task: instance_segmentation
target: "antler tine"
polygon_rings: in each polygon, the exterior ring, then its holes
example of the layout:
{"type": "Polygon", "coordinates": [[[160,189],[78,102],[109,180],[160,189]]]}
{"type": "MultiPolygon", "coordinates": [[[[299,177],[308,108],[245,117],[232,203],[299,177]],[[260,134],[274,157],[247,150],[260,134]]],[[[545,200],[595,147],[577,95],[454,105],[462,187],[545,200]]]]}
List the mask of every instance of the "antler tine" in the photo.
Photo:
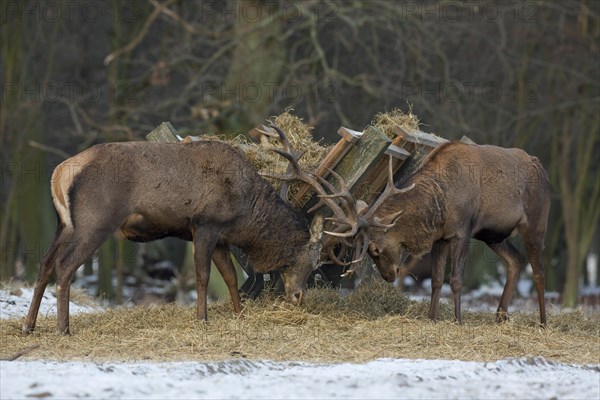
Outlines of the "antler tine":
{"type": "MultiPolygon", "coordinates": [[[[357,263],[363,260],[365,257],[367,253],[370,239],[369,231],[368,229],[362,231],[362,245],[361,249],[359,253],[359,257],[355,258],[356,251],[354,255],[352,263],[357,263]]],[[[355,250],[359,250],[358,243],[357,242],[355,250]]]]}
{"type": "Polygon", "coordinates": [[[329,182],[321,176],[319,175],[314,174],[314,177],[317,179],[324,185],[332,192],[336,191],[335,190],[334,186],[329,182]]]}
{"type": "MultiPolygon", "coordinates": [[[[285,150],[272,149],[277,153],[289,161],[292,168],[288,168],[288,178],[300,180],[312,186],[319,198],[319,202],[308,211],[310,212],[326,204],[332,211],[334,216],[329,220],[338,226],[331,231],[324,231],[324,233],[339,239],[354,237],[354,260],[349,263],[341,262],[334,254],[331,260],[342,265],[348,265],[359,262],[366,254],[368,243],[368,235],[369,223],[364,219],[360,218],[357,203],[341,176],[331,169],[327,169],[332,176],[338,181],[340,190],[336,191],[335,187],[321,176],[302,171],[298,163],[299,157],[292,152],[290,143],[285,134],[279,127],[272,125],[273,129],[278,133],[285,150]],[[341,199],[339,204],[333,199],[341,199]],[[355,255],[359,254],[358,260],[355,255]],[[360,232],[359,237],[355,236],[360,232]],[[362,238],[362,243],[358,237],[362,238]]],[[[351,243],[341,243],[345,247],[352,247],[351,243]]]]}
{"type": "Polygon", "coordinates": [[[377,226],[377,223],[374,223],[374,215],[379,206],[384,202],[392,195],[406,192],[410,190],[415,186],[413,184],[406,188],[400,189],[395,188],[393,180],[393,159],[391,155],[389,157],[388,178],[386,187],[383,192],[375,202],[361,213],[363,218],[372,226],[377,226]]]}
{"type": "MultiPolygon", "coordinates": [[[[353,213],[356,208],[356,201],[350,192],[346,184],[341,176],[331,169],[327,167],[327,171],[339,182],[340,189],[338,192],[331,195],[322,196],[320,197],[337,198],[341,198],[345,200],[349,208],[348,212],[353,213]]],[[[323,178],[319,176],[316,177],[322,182],[333,192],[335,192],[335,189],[332,184],[327,181],[323,178]]]]}
{"type": "MultiPolygon", "coordinates": [[[[351,264],[351,262],[345,262],[340,260],[335,254],[333,250],[333,248],[330,248],[328,252],[328,255],[330,258],[335,264],[342,265],[346,266],[351,264]]],[[[344,249],[344,254],[343,254],[345,257],[345,248],[344,249]]]]}
{"type": "Polygon", "coordinates": [[[345,272],[340,276],[346,277],[351,275],[355,273],[359,262],[363,260],[367,254],[370,237],[368,232],[368,230],[361,231],[361,236],[355,238],[355,244],[353,253],[353,257],[352,261],[348,263],[344,263],[343,265],[352,265],[352,267],[345,272]],[[362,241],[363,242],[359,241],[359,237],[362,237],[362,241]],[[358,253],[358,257],[356,256],[358,253]]]}
{"type": "MultiPolygon", "coordinates": [[[[343,220],[348,219],[343,209],[335,202],[322,197],[320,196],[328,196],[328,194],[319,181],[318,176],[301,171],[298,161],[303,152],[298,155],[292,151],[290,143],[285,134],[280,128],[275,125],[271,125],[272,128],[276,130],[285,149],[286,150],[276,149],[271,150],[285,158],[290,162],[293,171],[289,171],[287,176],[283,179],[287,180],[298,179],[312,186],[313,188],[321,198],[319,203],[314,207],[313,207],[308,211],[313,211],[319,208],[323,205],[327,205],[333,212],[336,218],[343,220]]],[[[333,186],[327,186],[329,190],[333,190],[333,186]]],[[[328,181],[326,185],[330,185],[328,181]]],[[[280,176],[274,178],[280,178],[280,176]]]]}
{"type": "Polygon", "coordinates": [[[279,139],[284,146],[285,150],[289,153],[291,154],[292,152],[290,143],[287,137],[283,131],[277,126],[273,124],[269,125],[274,129],[275,129],[279,136],[279,139]]]}
{"type": "Polygon", "coordinates": [[[388,157],[388,175],[387,186],[385,187],[394,187],[393,176],[393,158],[390,154],[388,157]]]}

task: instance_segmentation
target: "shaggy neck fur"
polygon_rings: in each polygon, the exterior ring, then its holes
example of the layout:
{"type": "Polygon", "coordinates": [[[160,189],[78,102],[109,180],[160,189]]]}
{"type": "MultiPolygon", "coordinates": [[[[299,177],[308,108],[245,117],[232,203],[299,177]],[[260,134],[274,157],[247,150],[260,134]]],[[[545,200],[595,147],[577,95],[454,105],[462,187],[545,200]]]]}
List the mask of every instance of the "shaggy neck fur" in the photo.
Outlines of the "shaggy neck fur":
{"type": "Polygon", "coordinates": [[[285,203],[270,186],[265,182],[256,199],[250,217],[251,223],[241,225],[252,227],[244,236],[246,240],[240,247],[245,251],[257,271],[266,272],[286,266],[294,266],[297,259],[303,255],[309,241],[310,236],[307,221],[300,214],[285,203]]]}
{"type": "Polygon", "coordinates": [[[407,249],[409,253],[415,256],[419,256],[430,251],[433,244],[442,233],[445,214],[445,184],[432,174],[421,171],[420,173],[409,178],[404,186],[409,186],[414,183],[415,187],[410,191],[392,196],[379,207],[377,214],[379,218],[402,211],[394,226],[386,233],[392,236],[407,249]]]}

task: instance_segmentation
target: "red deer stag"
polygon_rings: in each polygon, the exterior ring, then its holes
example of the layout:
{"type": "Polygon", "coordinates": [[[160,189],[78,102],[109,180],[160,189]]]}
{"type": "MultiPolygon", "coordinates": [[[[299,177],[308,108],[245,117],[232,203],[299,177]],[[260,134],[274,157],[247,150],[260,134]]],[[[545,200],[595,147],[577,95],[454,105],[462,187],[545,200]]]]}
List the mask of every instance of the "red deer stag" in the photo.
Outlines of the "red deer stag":
{"type": "MultiPolygon", "coordinates": [[[[172,144],[144,142],[114,143],[97,145],[61,163],[52,174],[51,191],[58,218],[58,225],[54,242],[42,261],[31,305],[23,329],[24,333],[33,332],[42,296],[54,270],[57,276],[57,329],[59,334],[69,334],[69,289],[74,272],[113,232],[133,241],[146,242],[170,236],[193,242],[197,284],[197,318],[207,320],[207,287],[212,257],[227,284],[237,313],[241,312],[235,272],[228,251],[228,244],[235,245],[242,249],[260,273],[280,269],[286,292],[286,300],[295,303],[301,302],[304,285],[311,271],[319,265],[323,219],[315,216],[310,229],[304,216],[286,204],[243,155],[225,143],[212,141],[172,144]]],[[[332,199],[324,199],[329,205],[337,206],[332,199]]]]}
{"type": "Polygon", "coordinates": [[[360,216],[370,224],[370,240],[368,252],[384,277],[394,277],[404,250],[415,257],[432,252],[432,291],[429,318],[437,320],[440,295],[448,249],[451,255],[452,269],[450,283],[453,296],[456,321],[461,322],[460,302],[462,285],[462,278],[471,237],[485,242],[507,265],[507,278],[496,315],[498,323],[508,318],[507,311],[518,277],[526,261],[525,257],[514,247],[509,238],[518,232],[523,239],[533,271],[533,278],[537,292],[541,324],[545,327],[546,317],[544,295],[544,267],[542,263],[542,252],[550,204],[550,188],[547,174],[538,159],[519,149],[507,149],[494,146],[450,142],[435,149],[425,158],[420,166],[405,182],[402,189],[394,188],[390,170],[388,178],[388,186],[377,202],[360,216]]]}

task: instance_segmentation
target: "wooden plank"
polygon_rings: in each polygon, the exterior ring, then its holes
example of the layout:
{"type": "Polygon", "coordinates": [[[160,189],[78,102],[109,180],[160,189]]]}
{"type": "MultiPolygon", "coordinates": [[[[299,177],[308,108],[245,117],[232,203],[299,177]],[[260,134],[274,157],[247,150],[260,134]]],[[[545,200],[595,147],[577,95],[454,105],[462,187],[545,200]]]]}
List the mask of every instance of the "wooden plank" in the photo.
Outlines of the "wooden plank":
{"type": "MultiPolygon", "coordinates": [[[[348,188],[351,192],[355,191],[361,177],[369,172],[379,160],[381,156],[389,146],[390,140],[380,131],[374,127],[370,126],[362,134],[356,135],[354,131],[345,129],[337,132],[343,137],[338,144],[345,142],[350,145],[348,150],[339,161],[332,169],[343,178],[348,188]],[[346,142],[348,132],[354,137],[358,136],[360,138],[353,144],[346,142]]],[[[299,208],[308,209],[317,202],[316,197],[305,198],[304,204],[295,204],[299,208]]],[[[330,176],[326,179],[335,187],[339,187],[337,180],[330,176]]],[[[299,196],[294,196],[296,200],[299,196]]]]}
{"type": "Polygon", "coordinates": [[[156,128],[147,135],[146,136],[147,141],[159,142],[179,142],[180,140],[177,131],[170,122],[163,122],[156,128]]]}
{"type": "MultiPolygon", "coordinates": [[[[313,173],[324,178],[328,177],[330,173],[329,170],[334,170],[338,164],[347,154],[355,143],[359,140],[362,135],[362,133],[343,127],[339,127],[338,134],[342,137],[327,154],[313,173]]],[[[296,208],[303,208],[309,199],[307,194],[312,191],[312,187],[308,184],[302,183],[297,191],[293,194],[292,205],[296,208]]]]}
{"type": "MultiPolygon", "coordinates": [[[[339,174],[343,179],[351,192],[356,192],[362,177],[368,175],[380,160],[380,158],[391,143],[388,137],[375,127],[369,126],[363,133],[360,140],[353,147],[335,169],[335,172],[339,174]]],[[[366,190],[371,190],[371,186],[370,182],[363,182],[362,186],[365,186],[366,190]]],[[[338,185],[334,180],[330,180],[334,185],[338,185]]]]}
{"type": "Polygon", "coordinates": [[[461,142],[469,144],[477,144],[474,141],[467,136],[465,135],[464,134],[460,140],[460,142],[461,142]]]}
{"type": "MultiPolygon", "coordinates": [[[[358,193],[358,196],[370,204],[372,198],[382,192],[387,182],[388,168],[389,160],[387,156],[382,156],[375,166],[368,175],[361,179],[365,182],[370,182],[369,186],[362,189],[363,193],[358,193]]],[[[383,154],[390,155],[394,158],[392,168],[394,174],[398,171],[406,159],[410,158],[411,154],[404,149],[398,146],[402,144],[404,140],[402,136],[396,136],[383,154]]]]}
{"type": "Polygon", "coordinates": [[[412,155],[405,150],[397,146],[397,145],[392,144],[385,150],[385,154],[393,157],[397,159],[405,160],[411,156],[412,155]]]}
{"type": "MultiPolygon", "coordinates": [[[[405,161],[399,171],[400,175],[405,177],[410,175],[416,169],[420,162],[428,153],[441,144],[446,143],[446,139],[417,130],[413,130],[408,132],[399,126],[395,128],[394,132],[400,140],[398,146],[410,153],[412,156],[405,161]]],[[[396,175],[398,179],[398,172],[396,175]]]]}
{"type": "Polygon", "coordinates": [[[363,133],[361,132],[356,131],[342,126],[338,129],[337,133],[349,142],[351,143],[355,143],[359,140],[363,133]]]}
{"type": "Polygon", "coordinates": [[[417,145],[428,146],[426,147],[434,148],[448,141],[445,139],[432,134],[427,133],[417,130],[413,130],[408,132],[401,127],[397,125],[394,129],[394,133],[399,136],[403,137],[405,141],[413,143],[417,145]]]}

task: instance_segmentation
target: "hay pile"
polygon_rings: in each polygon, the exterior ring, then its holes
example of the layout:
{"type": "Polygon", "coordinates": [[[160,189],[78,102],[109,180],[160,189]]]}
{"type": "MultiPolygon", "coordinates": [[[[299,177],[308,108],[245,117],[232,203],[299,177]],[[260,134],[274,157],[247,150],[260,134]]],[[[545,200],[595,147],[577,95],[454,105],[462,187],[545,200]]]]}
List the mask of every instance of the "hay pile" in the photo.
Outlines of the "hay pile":
{"type": "Polygon", "coordinates": [[[396,108],[386,113],[377,113],[372,122],[372,125],[379,129],[391,139],[396,138],[395,129],[396,127],[400,127],[408,133],[419,129],[419,120],[417,116],[412,113],[412,107],[410,107],[407,113],[406,113],[400,109],[396,108]]]}
{"type": "Polygon", "coordinates": [[[395,130],[398,127],[402,128],[412,139],[404,142],[399,146],[410,152],[412,156],[403,167],[403,175],[406,176],[415,171],[425,157],[432,149],[431,142],[441,144],[447,140],[432,133],[425,133],[420,130],[420,122],[417,116],[412,113],[412,107],[406,113],[399,109],[394,109],[387,113],[378,113],[372,122],[373,125],[387,135],[392,140],[396,137],[395,130]]]}
{"type": "MultiPolygon", "coordinates": [[[[293,109],[288,109],[283,113],[267,120],[266,126],[276,125],[285,133],[294,151],[305,151],[299,162],[301,168],[306,171],[314,171],[332,147],[326,145],[321,141],[314,141],[312,133],[312,128],[304,123],[302,119],[292,114],[293,109]]],[[[274,148],[284,149],[278,139],[269,139],[269,145],[260,144],[253,141],[246,136],[240,135],[232,139],[227,139],[222,136],[206,136],[201,136],[201,140],[218,140],[226,142],[241,151],[257,169],[262,174],[281,175],[285,174],[289,164],[287,160],[270,149],[274,148]]],[[[300,182],[293,182],[288,192],[288,199],[292,199],[300,186],[300,182]]],[[[280,180],[267,178],[278,191],[281,185],[280,180]]]]}
{"type": "Polygon", "coordinates": [[[409,300],[391,285],[380,282],[366,285],[344,298],[332,290],[314,289],[307,292],[305,304],[300,308],[289,305],[268,292],[254,301],[246,301],[241,318],[234,315],[228,299],[209,305],[209,323],[198,322],[195,317],[195,308],[173,305],[111,309],[105,312],[71,316],[72,337],[60,337],[55,334],[56,318],[40,316],[35,333],[27,337],[20,335],[21,320],[0,320],[1,349],[0,358],[6,358],[20,350],[36,344],[41,346],[22,358],[101,361],[165,360],[223,360],[235,358],[281,360],[300,360],[320,362],[362,362],[384,357],[490,361],[508,357],[541,356],[553,361],[584,364],[600,362],[600,322],[580,312],[557,312],[549,315],[549,328],[544,330],[537,326],[538,314],[514,314],[508,323],[496,324],[493,313],[463,312],[464,323],[461,327],[452,322],[452,307],[442,304],[439,323],[433,323],[427,320],[428,302],[418,303],[409,300]]]}

